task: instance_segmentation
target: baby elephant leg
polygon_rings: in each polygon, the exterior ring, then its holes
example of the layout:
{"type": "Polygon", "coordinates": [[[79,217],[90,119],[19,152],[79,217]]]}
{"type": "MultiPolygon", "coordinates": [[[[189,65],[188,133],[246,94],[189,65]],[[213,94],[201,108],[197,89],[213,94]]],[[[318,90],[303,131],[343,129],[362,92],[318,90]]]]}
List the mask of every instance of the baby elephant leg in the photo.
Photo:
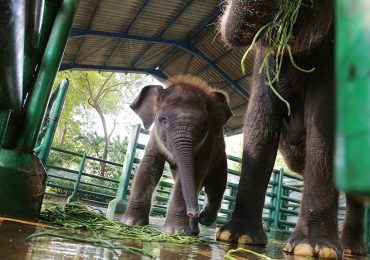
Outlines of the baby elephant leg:
{"type": "Polygon", "coordinates": [[[217,215],[220,208],[226,186],[227,180],[227,171],[226,154],[221,163],[212,169],[209,173],[204,182],[205,191],[207,195],[207,202],[199,217],[199,222],[204,225],[210,226],[216,221],[217,215]]]}
{"type": "Polygon", "coordinates": [[[132,225],[145,225],[149,224],[149,216],[150,212],[152,195],[156,186],[158,183],[163,172],[164,165],[165,161],[162,155],[158,153],[156,148],[150,140],[146,149],[145,154],[141,162],[135,177],[129,201],[128,206],[123,216],[121,221],[125,224],[132,225]]]}
{"type": "Polygon", "coordinates": [[[182,189],[180,179],[175,183],[173,192],[172,192],[170,200],[164,225],[163,224],[162,231],[168,233],[176,234],[182,232],[187,235],[195,235],[199,234],[198,219],[192,219],[191,221],[187,215],[185,201],[183,197],[182,189]]]}

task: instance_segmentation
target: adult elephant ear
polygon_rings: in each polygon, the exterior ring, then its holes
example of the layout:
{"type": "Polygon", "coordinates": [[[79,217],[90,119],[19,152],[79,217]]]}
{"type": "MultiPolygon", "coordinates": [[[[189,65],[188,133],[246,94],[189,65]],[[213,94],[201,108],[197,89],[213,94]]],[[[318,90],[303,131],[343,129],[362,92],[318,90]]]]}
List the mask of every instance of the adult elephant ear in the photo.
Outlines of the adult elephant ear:
{"type": "Polygon", "coordinates": [[[163,87],[159,85],[148,85],[143,88],[140,93],[135,99],[130,106],[130,107],[141,119],[143,123],[145,129],[149,129],[152,124],[153,124],[154,118],[158,108],[158,102],[160,95],[163,91],[163,87]]]}
{"type": "Polygon", "coordinates": [[[229,106],[229,102],[227,94],[223,92],[219,91],[214,91],[212,94],[211,115],[211,130],[215,132],[215,133],[219,133],[223,128],[229,118],[233,115],[231,110],[229,106]]]}

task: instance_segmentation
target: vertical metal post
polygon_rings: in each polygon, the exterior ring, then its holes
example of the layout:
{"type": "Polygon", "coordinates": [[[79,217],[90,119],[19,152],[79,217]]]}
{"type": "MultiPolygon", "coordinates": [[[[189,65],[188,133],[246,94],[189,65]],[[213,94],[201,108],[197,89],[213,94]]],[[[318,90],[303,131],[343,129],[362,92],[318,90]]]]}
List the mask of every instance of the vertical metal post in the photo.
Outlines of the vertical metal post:
{"type": "Polygon", "coordinates": [[[108,209],[106,215],[107,219],[113,219],[116,213],[122,213],[125,211],[126,207],[128,186],[129,184],[132,168],[135,157],[138,139],[140,132],[141,126],[142,125],[138,124],[133,127],[127,148],[122,173],[120,179],[118,190],[116,196],[116,198],[109,202],[108,209]]]}
{"type": "Polygon", "coordinates": [[[41,127],[37,140],[35,147],[41,146],[40,145],[41,143],[43,138],[44,138],[46,133],[48,124],[48,120],[50,119],[51,110],[55,101],[56,98],[59,92],[60,87],[60,83],[58,86],[53,92],[50,98],[46,109],[41,127]]]}
{"type": "Polygon", "coordinates": [[[370,1],[366,0],[338,0],[336,7],[336,75],[337,89],[336,93],[337,109],[337,119],[335,176],[336,182],[339,188],[345,191],[369,197],[370,195],[370,174],[368,174],[370,167],[370,162],[369,158],[370,150],[370,121],[369,117],[370,113],[370,52],[367,51],[370,44],[370,24],[369,20],[370,6],[370,1]]]}
{"type": "Polygon", "coordinates": [[[67,93],[69,85],[69,81],[67,79],[63,79],[60,84],[59,91],[53,106],[49,123],[45,136],[43,144],[39,154],[39,157],[44,166],[48,158],[54,137],[65,100],[67,93]]]}
{"type": "Polygon", "coordinates": [[[39,45],[41,34],[41,30],[43,17],[44,11],[45,0],[35,0],[33,4],[33,17],[34,27],[32,35],[32,43],[35,48],[37,48],[39,45]]]}
{"type": "Polygon", "coordinates": [[[280,168],[277,179],[276,195],[275,199],[276,198],[274,205],[275,207],[275,211],[273,215],[273,221],[272,226],[270,230],[270,236],[275,239],[282,239],[284,234],[282,232],[279,225],[280,221],[281,210],[281,198],[283,190],[283,188],[284,170],[280,168]]]}
{"type": "Polygon", "coordinates": [[[274,185],[272,186],[271,193],[275,195],[275,197],[271,197],[271,201],[270,203],[274,208],[275,209],[270,209],[269,214],[269,219],[272,219],[272,223],[270,220],[266,223],[267,225],[267,229],[269,230],[271,226],[273,226],[274,221],[275,219],[275,215],[278,214],[278,210],[276,206],[277,194],[277,189],[279,181],[279,172],[273,171],[273,177],[274,185]]]}
{"type": "Polygon", "coordinates": [[[78,174],[76,178],[76,181],[74,186],[74,190],[72,194],[68,197],[67,202],[68,203],[73,202],[77,200],[77,194],[79,187],[81,179],[84,169],[86,157],[86,152],[84,152],[80,164],[78,174]]]}
{"type": "Polygon", "coordinates": [[[0,47],[0,94],[0,109],[12,109],[21,110],[23,91],[23,65],[25,25],[25,14],[26,0],[0,0],[0,47]]]}
{"type": "Polygon", "coordinates": [[[77,8],[78,0],[64,0],[60,7],[47,45],[44,54],[40,67],[29,103],[27,107],[24,126],[18,140],[18,145],[22,151],[30,152],[34,149],[45,110],[56,74],[59,68],[73,20],[76,8],[77,8]]]}
{"type": "Polygon", "coordinates": [[[284,176],[284,170],[282,169],[280,169],[278,179],[278,183],[276,197],[276,204],[275,202],[276,209],[276,213],[274,216],[274,224],[273,224],[275,228],[279,228],[280,215],[281,215],[280,211],[281,205],[282,188],[284,176]]]}
{"type": "Polygon", "coordinates": [[[5,135],[5,131],[6,131],[10,116],[11,112],[9,111],[0,111],[0,150],[2,146],[2,142],[5,135]]]}

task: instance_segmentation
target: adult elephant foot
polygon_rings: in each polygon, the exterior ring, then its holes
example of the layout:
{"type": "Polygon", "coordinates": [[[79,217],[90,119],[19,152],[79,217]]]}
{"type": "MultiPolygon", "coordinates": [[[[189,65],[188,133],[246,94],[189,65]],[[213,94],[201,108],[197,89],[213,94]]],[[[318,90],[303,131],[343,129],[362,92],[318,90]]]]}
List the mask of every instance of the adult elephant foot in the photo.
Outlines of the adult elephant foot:
{"type": "Polygon", "coordinates": [[[355,240],[347,241],[342,239],[343,250],[345,255],[362,256],[366,256],[368,253],[367,248],[364,241],[363,242],[363,238],[358,239],[360,240],[353,241],[355,240]]]}
{"type": "Polygon", "coordinates": [[[328,233],[323,236],[315,237],[310,237],[304,234],[298,230],[291,235],[283,250],[283,251],[289,254],[293,254],[297,256],[310,257],[318,257],[324,259],[342,259],[343,252],[340,241],[334,234],[331,237],[328,233]]]}
{"type": "Polygon", "coordinates": [[[368,253],[363,234],[364,234],[363,230],[363,226],[362,219],[358,221],[353,223],[345,222],[342,234],[342,243],[344,254],[349,255],[366,256],[368,253]]]}
{"type": "Polygon", "coordinates": [[[346,202],[347,206],[346,213],[346,219],[343,226],[342,239],[342,244],[345,255],[351,255],[366,256],[368,252],[364,239],[364,232],[365,226],[364,224],[365,208],[363,203],[357,200],[348,194],[346,194],[346,202]]]}
{"type": "Polygon", "coordinates": [[[249,223],[242,220],[237,217],[232,217],[224,226],[220,228],[216,235],[216,240],[229,243],[233,243],[253,245],[267,245],[267,236],[263,228],[261,223],[258,224],[254,223],[249,223]]]}

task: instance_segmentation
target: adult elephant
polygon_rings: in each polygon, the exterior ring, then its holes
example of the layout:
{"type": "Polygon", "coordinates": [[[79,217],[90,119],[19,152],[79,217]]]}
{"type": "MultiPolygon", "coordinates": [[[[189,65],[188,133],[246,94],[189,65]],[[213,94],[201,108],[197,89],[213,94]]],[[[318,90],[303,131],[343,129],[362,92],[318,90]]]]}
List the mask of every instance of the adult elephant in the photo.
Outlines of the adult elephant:
{"type": "MultiPolygon", "coordinates": [[[[262,225],[262,216],[265,194],[273,167],[278,147],[282,153],[289,167],[293,170],[304,175],[304,187],[301,208],[297,225],[284,248],[285,252],[306,256],[318,256],[324,258],[341,258],[343,250],[351,254],[367,254],[363,237],[364,227],[363,223],[364,213],[364,206],[347,195],[347,211],[341,241],[338,236],[338,192],[333,184],[333,164],[335,121],[334,54],[334,0],[306,0],[302,5],[293,29],[293,35],[289,42],[296,64],[304,68],[316,68],[312,73],[304,73],[295,68],[286,53],[283,60],[279,79],[274,85],[275,89],[290,103],[292,115],[288,116],[287,106],[276,96],[266,83],[267,79],[266,70],[259,74],[259,70],[267,52],[271,50],[265,33],[261,34],[256,45],[252,91],[245,121],[242,171],[235,206],[230,219],[218,232],[217,239],[222,241],[261,245],[267,244],[267,237],[262,225]]],[[[229,0],[221,22],[221,33],[225,42],[235,47],[240,47],[250,45],[256,33],[275,17],[282,0],[229,0]]],[[[269,59],[269,68],[275,68],[275,58],[273,54],[269,59]]],[[[271,70],[269,75],[274,75],[271,70]]]]}

